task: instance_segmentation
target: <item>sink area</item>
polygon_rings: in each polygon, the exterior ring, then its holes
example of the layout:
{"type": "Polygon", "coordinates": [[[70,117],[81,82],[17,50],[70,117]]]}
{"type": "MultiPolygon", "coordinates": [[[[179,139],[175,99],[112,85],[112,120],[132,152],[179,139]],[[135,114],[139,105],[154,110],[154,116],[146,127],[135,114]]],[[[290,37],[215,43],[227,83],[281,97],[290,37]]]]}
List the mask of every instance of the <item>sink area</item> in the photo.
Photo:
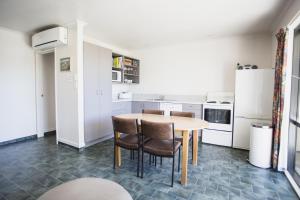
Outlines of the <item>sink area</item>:
{"type": "Polygon", "coordinates": [[[154,99],[150,98],[152,99],[147,99],[145,100],[158,101],[174,101],[176,100],[169,99],[155,98],[154,99]]]}

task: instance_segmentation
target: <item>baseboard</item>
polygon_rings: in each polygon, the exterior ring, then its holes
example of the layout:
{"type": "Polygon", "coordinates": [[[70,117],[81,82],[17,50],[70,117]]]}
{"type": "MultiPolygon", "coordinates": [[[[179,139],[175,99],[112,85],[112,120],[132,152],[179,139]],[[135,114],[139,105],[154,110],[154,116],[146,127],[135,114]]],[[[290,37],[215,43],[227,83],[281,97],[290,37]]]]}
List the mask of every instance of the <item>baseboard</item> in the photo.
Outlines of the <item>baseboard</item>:
{"type": "Polygon", "coordinates": [[[80,149],[79,144],[73,142],[66,139],[61,138],[57,138],[57,141],[60,143],[66,144],[70,146],[74,147],[78,149],[80,149]]]}
{"type": "Polygon", "coordinates": [[[44,137],[52,136],[56,135],[56,130],[50,130],[52,131],[48,131],[44,133],[44,137]]]}
{"type": "Polygon", "coordinates": [[[113,134],[109,134],[109,135],[103,137],[89,142],[85,142],[86,146],[85,144],[85,147],[88,147],[93,145],[104,141],[110,139],[114,137],[114,135],[113,134]]]}
{"type": "Polygon", "coordinates": [[[300,188],[299,187],[290,174],[286,169],[284,172],[287,178],[292,186],[294,190],[300,199],[300,188]]]}
{"type": "Polygon", "coordinates": [[[34,135],[28,136],[15,139],[2,142],[0,142],[0,146],[2,146],[16,143],[20,142],[24,142],[24,141],[37,139],[37,135],[36,134],[34,135]]]}

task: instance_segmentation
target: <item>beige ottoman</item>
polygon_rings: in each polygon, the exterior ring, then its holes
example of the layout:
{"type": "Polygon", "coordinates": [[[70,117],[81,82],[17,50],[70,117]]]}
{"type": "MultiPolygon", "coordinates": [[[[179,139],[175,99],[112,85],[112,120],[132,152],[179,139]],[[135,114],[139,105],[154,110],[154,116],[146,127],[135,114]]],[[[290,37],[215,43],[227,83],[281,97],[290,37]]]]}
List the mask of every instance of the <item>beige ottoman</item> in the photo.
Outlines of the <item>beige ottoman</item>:
{"type": "Polygon", "coordinates": [[[120,185],[112,181],[104,179],[98,178],[81,178],[68,182],[64,183],[48,191],[41,196],[38,200],[132,200],[132,198],[128,192],[120,185]]]}

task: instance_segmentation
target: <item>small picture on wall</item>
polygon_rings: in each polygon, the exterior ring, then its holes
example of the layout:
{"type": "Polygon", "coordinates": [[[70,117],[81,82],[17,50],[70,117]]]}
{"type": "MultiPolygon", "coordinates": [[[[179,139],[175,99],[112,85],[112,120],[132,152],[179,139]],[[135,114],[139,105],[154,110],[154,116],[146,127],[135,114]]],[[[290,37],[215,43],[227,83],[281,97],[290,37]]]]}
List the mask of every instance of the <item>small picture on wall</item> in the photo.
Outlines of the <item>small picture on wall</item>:
{"type": "Polygon", "coordinates": [[[61,58],[60,61],[60,71],[70,71],[70,57],[65,57],[67,58],[61,58]]]}

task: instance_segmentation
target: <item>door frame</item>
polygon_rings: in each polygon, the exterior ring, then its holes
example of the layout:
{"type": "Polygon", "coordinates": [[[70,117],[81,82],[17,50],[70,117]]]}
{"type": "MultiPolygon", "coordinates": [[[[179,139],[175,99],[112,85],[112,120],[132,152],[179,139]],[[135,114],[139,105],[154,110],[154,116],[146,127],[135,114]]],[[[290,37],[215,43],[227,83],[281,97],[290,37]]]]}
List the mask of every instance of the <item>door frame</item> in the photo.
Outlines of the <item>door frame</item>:
{"type": "MultiPolygon", "coordinates": [[[[42,122],[44,120],[39,117],[44,115],[39,114],[44,111],[42,110],[44,109],[40,108],[41,103],[40,90],[41,86],[39,80],[41,79],[40,76],[41,75],[39,69],[40,71],[37,61],[37,56],[41,56],[45,54],[43,54],[38,52],[35,52],[35,88],[36,114],[36,133],[38,137],[44,137],[44,131],[42,127],[42,122]]],[[[53,53],[53,55],[54,61],[53,59],[54,67],[54,75],[53,73],[54,79],[55,101],[55,124],[57,128],[57,104],[56,106],[57,98],[56,92],[57,90],[57,78],[56,73],[57,75],[56,68],[56,61],[55,50],[51,51],[46,53],[53,53]]],[[[55,131],[53,130],[48,130],[51,131],[55,131]]]]}
{"type": "Polygon", "coordinates": [[[289,133],[290,125],[290,113],[291,93],[291,89],[293,57],[293,50],[294,32],[296,28],[300,26],[300,12],[298,12],[288,25],[287,28],[287,53],[285,82],[285,86],[284,93],[285,93],[284,100],[284,108],[282,121],[281,136],[281,147],[284,147],[280,151],[279,157],[279,161],[283,162],[282,166],[285,174],[298,196],[300,196],[300,189],[296,182],[296,181],[300,182],[298,178],[295,178],[295,174],[290,172],[290,168],[294,163],[293,153],[291,153],[291,145],[290,141],[291,137],[289,133]]]}

